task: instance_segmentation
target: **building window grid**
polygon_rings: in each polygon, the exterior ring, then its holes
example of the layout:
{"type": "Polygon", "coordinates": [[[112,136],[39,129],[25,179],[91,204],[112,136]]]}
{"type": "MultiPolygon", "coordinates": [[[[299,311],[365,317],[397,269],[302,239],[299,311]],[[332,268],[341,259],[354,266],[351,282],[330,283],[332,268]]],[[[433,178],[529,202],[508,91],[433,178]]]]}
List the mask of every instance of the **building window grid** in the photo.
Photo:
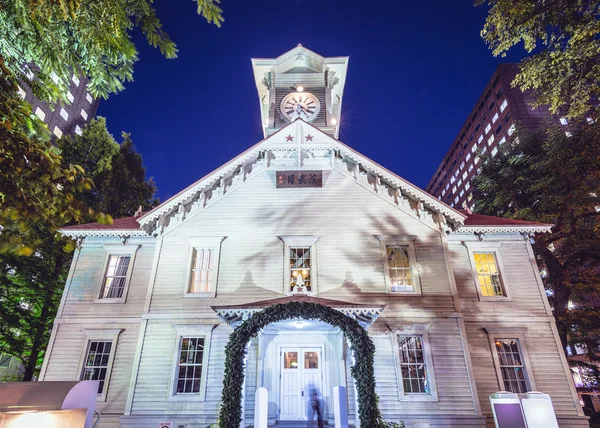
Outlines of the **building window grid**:
{"type": "Polygon", "coordinates": [[[386,246],[386,253],[388,264],[390,283],[391,281],[390,288],[392,292],[410,292],[414,291],[414,285],[412,275],[412,270],[410,265],[409,252],[409,246],[395,245],[386,246]]]}
{"type": "Polygon", "coordinates": [[[407,394],[429,394],[430,390],[427,377],[427,373],[423,347],[423,340],[422,336],[398,336],[399,346],[400,364],[404,393],[407,394]]]}
{"type": "Polygon", "coordinates": [[[112,341],[89,341],[84,365],[81,376],[81,380],[98,380],[99,382],[97,394],[102,394],[106,380],[106,378],[112,345],[112,341]]]}
{"type": "Polygon", "coordinates": [[[525,376],[525,367],[519,347],[518,339],[513,339],[498,338],[494,339],[505,390],[514,393],[526,393],[528,388],[525,376]]]}
{"type": "Polygon", "coordinates": [[[478,252],[473,254],[475,263],[476,271],[478,277],[479,285],[482,296],[490,297],[491,296],[504,296],[505,294],[503,290],[499,271],[498,270],[495,254],[491,252],[478,252]]]}
{"type": "Polygon", "coordinates": [[[176,394],[196,394],[200,392],[202,374],[204,347],[204,337],[182,337],[180,343],[179,356],[176,385],[176,394]]]}
{"type": "Polygon", "coordinates": [[[193,251],[191,271],[191,277],[189,287],[189,293],[204,293],[212,291],[212,280],[211,276],[212,264],[213,264],[212,259],[213,254],[211,249],[200,249],[194,248],[193,251]]]}
{"type": "Polygon", "coordinates": [[[101,293],[101,299],[122,298],[125,287],[127,278],[127,274],[131,257],[129,256],[123,256],[111,255],[109,258],[108,264],[105,276],[104,284],[101,293]]]}
{"type": "Polygon", "coordinates": [[[311,247],[307,246],[305,247],[290,247],[290,291],[295,292],[303,292],[305,288],[307,292],[312,292],[311,269],[311,257],[310,253],[311,247]]]}

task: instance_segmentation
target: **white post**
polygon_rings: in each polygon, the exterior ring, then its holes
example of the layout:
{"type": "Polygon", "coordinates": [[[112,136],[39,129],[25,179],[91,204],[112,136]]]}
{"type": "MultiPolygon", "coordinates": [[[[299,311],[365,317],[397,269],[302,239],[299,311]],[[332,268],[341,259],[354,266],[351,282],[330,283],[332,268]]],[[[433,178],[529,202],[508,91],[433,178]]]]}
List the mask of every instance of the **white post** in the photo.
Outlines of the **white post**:
{"type": "Polygon", "coordinates": [[[261,387],[256,390],[255,397],[254,424],[254,428],[267,428],[268,418],[268,392],[266,388],[261,387]]]}
{"type": "Polygon", "coordinates": [[[335,428],[348,428],[348,416],[347,403],[346,388],[343,386],[337,386],[333,388],[333,400],[334,412],[335,428]]]}

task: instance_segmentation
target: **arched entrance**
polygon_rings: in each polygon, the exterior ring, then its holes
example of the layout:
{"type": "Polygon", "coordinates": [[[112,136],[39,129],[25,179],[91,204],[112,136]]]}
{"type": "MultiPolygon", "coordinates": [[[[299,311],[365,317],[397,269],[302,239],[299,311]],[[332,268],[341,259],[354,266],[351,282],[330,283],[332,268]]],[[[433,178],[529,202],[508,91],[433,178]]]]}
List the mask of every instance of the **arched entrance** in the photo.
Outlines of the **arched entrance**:
{"type": "Polygon", "coordinates": [[[378,400],[375,390],[375,381],[373,365],[375,348],[366,330],[354,319],[331,307],[315,303],[298,301],[293,301],[286,303],[273,305],[255,313],[234,330],[225,349],[225,367],[222,396],[222,405],[219,418],[219,428],[239,428],[242,418],[242,390],[244,382],[244,359],[248,342],[269,324],[291,319],[317,320],[339,328],[350,344],[356,356],[356,364],[350,369],[356,385],[360,423],[362,427],[376,428],[389,426],[382,418],[378,405],[378,400]]]}

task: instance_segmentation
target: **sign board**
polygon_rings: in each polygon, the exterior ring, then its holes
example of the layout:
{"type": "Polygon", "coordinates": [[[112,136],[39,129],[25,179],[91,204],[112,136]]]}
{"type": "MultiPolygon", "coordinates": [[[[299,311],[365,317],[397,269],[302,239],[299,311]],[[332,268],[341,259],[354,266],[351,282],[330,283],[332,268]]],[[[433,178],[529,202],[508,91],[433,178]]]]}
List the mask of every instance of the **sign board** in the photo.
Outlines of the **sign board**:
{"type": "Polygon", "coordinates": [[[527,428],[519,397],[515,394],[507,392],[498,392],[490,396],[490,401],[494,418],[495,424],[497,428],[527,428]]]}
{"type": "Polygon", "coordinates": [[[322,171],[277,171],[276,176],[276,188],[297,188],[318,187],[322,187],[323,177],[322,171]]]}
{"type": "Polygon", "coordinates": [[[158,428],[173,428],[172,422],[159,422],[158,424],[158,428]]]}
{"type": "Polygon", "coordinates": [[[538,392],[527,392],[521,399],[522,406],[528,428],[559,428],[550,396],[546,394],[538,392]]]}

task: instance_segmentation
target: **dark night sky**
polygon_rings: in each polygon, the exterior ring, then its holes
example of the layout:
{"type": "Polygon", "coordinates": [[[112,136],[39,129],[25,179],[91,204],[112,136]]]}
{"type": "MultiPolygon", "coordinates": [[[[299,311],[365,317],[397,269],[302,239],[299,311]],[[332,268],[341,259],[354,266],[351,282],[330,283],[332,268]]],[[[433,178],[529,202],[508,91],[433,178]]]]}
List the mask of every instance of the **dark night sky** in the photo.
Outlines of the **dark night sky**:
{"type": "Polygon", "coordinates": [[[107,118],[109,129],[118,138],[122,131],[130,132],[137,149],[143,156],[148,175],[154,177],[161,201],[166,199],[262,139],[257,91],[253,79],[250,57],[277,57],[299,43],[324,56],[350,56],[342,110],[340,140],[418,186],[424,189],[499,62],[508,60],[493,57],[479,35],[487,13],[486,7],[473,7],[473,0],[387,1],[280,0],[222,1],[225,21],[221,29],[208,24],[196,14],[195,3],[189,0],[161,0],[156,4],[165,29],[178,45],[179,58],[166,60],[140,36],[134,35],[140,58],[135,68],[134,79],[123,92],[101,102],[98,114],[107,118]]]}

